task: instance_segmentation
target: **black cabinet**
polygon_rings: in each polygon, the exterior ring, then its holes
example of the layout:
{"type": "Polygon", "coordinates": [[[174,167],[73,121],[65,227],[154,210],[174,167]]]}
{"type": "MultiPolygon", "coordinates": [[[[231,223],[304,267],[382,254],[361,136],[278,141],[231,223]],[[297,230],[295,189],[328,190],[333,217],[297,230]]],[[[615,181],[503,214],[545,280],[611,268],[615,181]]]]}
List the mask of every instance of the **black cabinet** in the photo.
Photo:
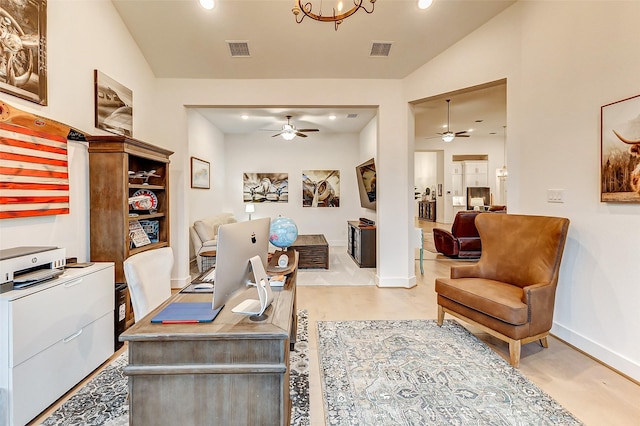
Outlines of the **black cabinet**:
{"type": "Polygon", "coordinates": [[[348,244],[347,249],[348,253],[358,265],[359,267],[372,268],[376,267],[376,226],[371,226],[361,225],[359,221],[348,221],[348,244]]]}

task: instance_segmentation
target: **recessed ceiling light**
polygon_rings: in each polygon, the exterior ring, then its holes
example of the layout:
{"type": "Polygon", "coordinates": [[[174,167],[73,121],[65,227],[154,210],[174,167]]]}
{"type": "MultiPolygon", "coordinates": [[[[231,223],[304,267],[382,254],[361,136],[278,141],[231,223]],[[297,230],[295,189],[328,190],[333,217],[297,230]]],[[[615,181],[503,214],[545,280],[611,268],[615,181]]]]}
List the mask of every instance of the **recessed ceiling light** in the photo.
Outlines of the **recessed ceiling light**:
{"type": "Polygon", "coordinates": [[[246,120],[250,117],[248,115],[244,114],[240,117],[243,119],[246,120]]]}
{"type": "Polygon", "coordinates": [[[202,7],[208,10],[209,10],[213,9],[215,5],[214,0],[200,0],[200,3],[202,7]]]}
{"type": "Polygon", "coordinates": [[[335,120],[336,118],[336,116],[334,115],[330,115],[329,118],[331,120],[335,120]]]}
{"type": "Polygon", "coordinates": [[[429,8],[431,5],[433,1],[434,0],[418,0],[418,7],[423,10],[429,8]]]}

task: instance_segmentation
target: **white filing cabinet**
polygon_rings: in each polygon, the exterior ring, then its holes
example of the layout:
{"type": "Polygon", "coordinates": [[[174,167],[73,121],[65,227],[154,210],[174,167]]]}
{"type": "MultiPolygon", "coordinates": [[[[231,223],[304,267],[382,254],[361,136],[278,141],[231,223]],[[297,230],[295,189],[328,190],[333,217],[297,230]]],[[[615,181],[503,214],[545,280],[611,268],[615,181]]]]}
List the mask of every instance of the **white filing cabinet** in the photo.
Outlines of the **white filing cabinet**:
{"type": "Polygon", "coordinates": [[[14,290],[0,295],[0,425],[25,425],[84,378],[113,354],[114,319],[114,267],[112,263],[97,263],[89,267],[80,269],[68,269],[57,279],[19,290],[14,290]]]}

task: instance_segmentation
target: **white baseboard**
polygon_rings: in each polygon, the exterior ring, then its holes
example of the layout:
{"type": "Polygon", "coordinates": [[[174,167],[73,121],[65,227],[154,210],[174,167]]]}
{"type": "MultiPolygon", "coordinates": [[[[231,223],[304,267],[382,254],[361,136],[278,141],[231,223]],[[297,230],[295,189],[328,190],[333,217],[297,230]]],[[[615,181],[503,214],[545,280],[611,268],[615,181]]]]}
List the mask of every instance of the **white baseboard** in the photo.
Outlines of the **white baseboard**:
{"type": "Polygon", "coordinates": [[[393,288],[410,288],[415,287],[417,283],[415,275],[411,277],[407,278],[403,277],[387,278],[381,278],[376,274],[375,280],[378,287],[393,288]]]}
{"type": "Polygon", "coordinates": [[[188,276],[180,278],[172,278],[171,281],[171,288],[174,289],[180,289],[184,287],[191,282],[191,277],[189,274],[188,276]]]}
{"type": "Polygon", "coordinates": [[[635,381],[640,383],[640,364],[629,359],[624,356],[614,352],[598,343],[560,324],[554,322],[553,326],[550,333],[609,367],[617,371],[635,381]]]}

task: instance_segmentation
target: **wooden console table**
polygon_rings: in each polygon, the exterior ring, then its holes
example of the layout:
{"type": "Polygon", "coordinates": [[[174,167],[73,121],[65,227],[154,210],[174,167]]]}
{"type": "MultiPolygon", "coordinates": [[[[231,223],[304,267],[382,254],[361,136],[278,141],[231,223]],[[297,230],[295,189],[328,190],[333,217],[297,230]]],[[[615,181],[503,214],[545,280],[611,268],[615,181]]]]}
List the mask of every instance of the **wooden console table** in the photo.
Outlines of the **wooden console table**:
{"type": "Polygon", "coordinates": [[[418,218],[424,220],[432,221],[436,221],[436,203],[433,199],[429,201],[420,201],[418,206],[419,210],[418,214],[418,218]]]}
{"type": "Polygon", "coordinates": [[[235,314],[230,309],[246,298],[258,298],[254,287],[240,292],[232,298],[211,323],[187,324],[151,324],[151,319],[171,301],[194,302],[211,301],[212,294],[198,294],[178,293],[121,335],[121,340],[128,342],[129,364],[123,371],[129,378],[129,425],[201,425],[208,424],[231,425],[289,425],[291,408],[289,393],[289,359],[290,343],[296,340],[296,270],[288,276],[284,288],[273,287],[274,301],[266,312],[268,318],[261,322],[254,322],[247,315],[235,314]]]}

